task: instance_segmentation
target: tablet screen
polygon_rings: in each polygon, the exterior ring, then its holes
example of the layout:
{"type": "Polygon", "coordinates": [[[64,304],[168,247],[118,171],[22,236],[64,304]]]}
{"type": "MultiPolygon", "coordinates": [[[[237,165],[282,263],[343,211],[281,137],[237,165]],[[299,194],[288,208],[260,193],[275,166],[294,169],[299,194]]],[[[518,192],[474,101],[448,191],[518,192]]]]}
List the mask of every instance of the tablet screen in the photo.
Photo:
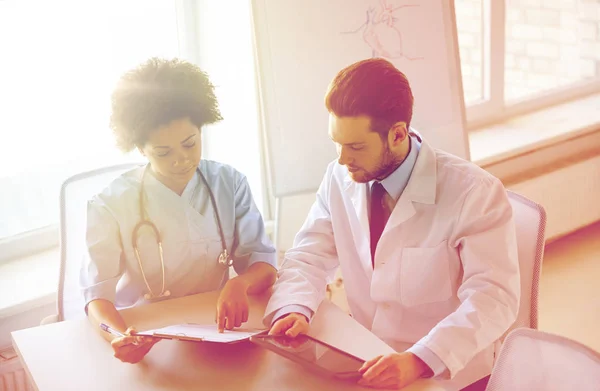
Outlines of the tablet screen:
{"type": "Polygon", "coordinates": [[[295,338],[289,338],[284,336],[264,335],[260,336],[252,337],[251,341],[257,342],[262,345],[295,361],[300,361],[311,366],[316,366],[323,370],[333,374],[346,373],[357,373],[365,361],[346,353],[337,350],[319,341],[305,335],[300,335],[295,338]]]}

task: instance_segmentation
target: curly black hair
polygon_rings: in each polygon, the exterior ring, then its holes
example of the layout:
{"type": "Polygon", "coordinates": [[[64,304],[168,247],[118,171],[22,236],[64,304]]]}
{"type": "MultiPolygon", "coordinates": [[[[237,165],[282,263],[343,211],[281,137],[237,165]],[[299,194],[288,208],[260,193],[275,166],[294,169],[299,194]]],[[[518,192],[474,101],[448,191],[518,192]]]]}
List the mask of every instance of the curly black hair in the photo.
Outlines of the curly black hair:
{"type": "Polygon", "coordinates": [[[143,146],[147,140],[150,133],[175,120],[187,118],[200,129],[205,125],[222,120],[213,86],[206,73],[193,64],[179,59],[170,59],[152,58],[137,67],[125,73],[118,82],[111,98],[111,107],[110,126],[116,138],[117,145],[121,150],[128,152],[137,147],[143,146]]]}

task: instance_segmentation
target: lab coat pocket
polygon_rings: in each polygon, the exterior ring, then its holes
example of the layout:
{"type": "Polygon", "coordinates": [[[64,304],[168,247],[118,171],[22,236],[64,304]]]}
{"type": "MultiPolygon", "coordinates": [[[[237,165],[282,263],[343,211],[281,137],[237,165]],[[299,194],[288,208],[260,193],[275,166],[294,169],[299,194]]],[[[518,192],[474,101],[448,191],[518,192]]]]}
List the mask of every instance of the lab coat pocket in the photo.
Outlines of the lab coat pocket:
{"type": "Polygon", "coordinates": [[[444,301],[448,300],[452,295],[447,245],[447,241],[444,241],[437,246],[430,248],[406,248],[402,249],[400,290],[402,303],[408,307],[444,301]]]}

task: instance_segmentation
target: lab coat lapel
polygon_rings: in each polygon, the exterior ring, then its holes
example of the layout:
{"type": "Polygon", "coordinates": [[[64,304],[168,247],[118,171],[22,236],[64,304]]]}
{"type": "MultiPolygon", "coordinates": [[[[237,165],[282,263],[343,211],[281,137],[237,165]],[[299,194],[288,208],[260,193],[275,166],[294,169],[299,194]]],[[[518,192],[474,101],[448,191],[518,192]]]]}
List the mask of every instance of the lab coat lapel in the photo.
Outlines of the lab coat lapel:
{"type": "Polygon", "coordinates": [[[354,238],[354,243],[362,265],[365,272],[370,278],[372,274],[372,264],[370,252],[370,231],[367,200],[367,184],[354,182],[348,174],[344,180],[344,190],[351,200],[355,212],[359,222],[359,227],[352,226],[354,238]]]}
{"type": "Polygon", "coordinates": [[[408,183],[395,206],[385,227],[382,236],[408,220],[415,215],[416,211],[414,202],[429,204],[435,204],[436,190],[436,159],[435,152],[427,142],[423,141],[421,147],[419,154],[408,183]]]}

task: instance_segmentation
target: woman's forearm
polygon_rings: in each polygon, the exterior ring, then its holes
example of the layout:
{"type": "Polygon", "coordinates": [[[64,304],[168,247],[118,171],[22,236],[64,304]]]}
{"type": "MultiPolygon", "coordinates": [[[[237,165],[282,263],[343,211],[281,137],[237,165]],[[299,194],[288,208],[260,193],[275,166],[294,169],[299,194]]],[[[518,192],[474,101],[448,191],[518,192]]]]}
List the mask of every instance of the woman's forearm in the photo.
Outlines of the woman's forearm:
{"type": "Polygon", "coordinates": [[[101,299],[91,301],[88,305],[88,318],[93,327],[109,342],[117,336],[115,336],[102,330],[99,326],[102,322],[112,328],[121,332],[126,332],[127,326],[120,314],[115,307],[114,304],[107,300],[101,299]]]}
{"type": "Polygon", "coordinates": [[[246,287],[248,294],[252,294],[259,293],[271,287],[275,283],[277,272],[275,268],[269,264],[264,262],[256,262],[249,267],[247,271],[235,278],[242,282],[246,287]]]}

